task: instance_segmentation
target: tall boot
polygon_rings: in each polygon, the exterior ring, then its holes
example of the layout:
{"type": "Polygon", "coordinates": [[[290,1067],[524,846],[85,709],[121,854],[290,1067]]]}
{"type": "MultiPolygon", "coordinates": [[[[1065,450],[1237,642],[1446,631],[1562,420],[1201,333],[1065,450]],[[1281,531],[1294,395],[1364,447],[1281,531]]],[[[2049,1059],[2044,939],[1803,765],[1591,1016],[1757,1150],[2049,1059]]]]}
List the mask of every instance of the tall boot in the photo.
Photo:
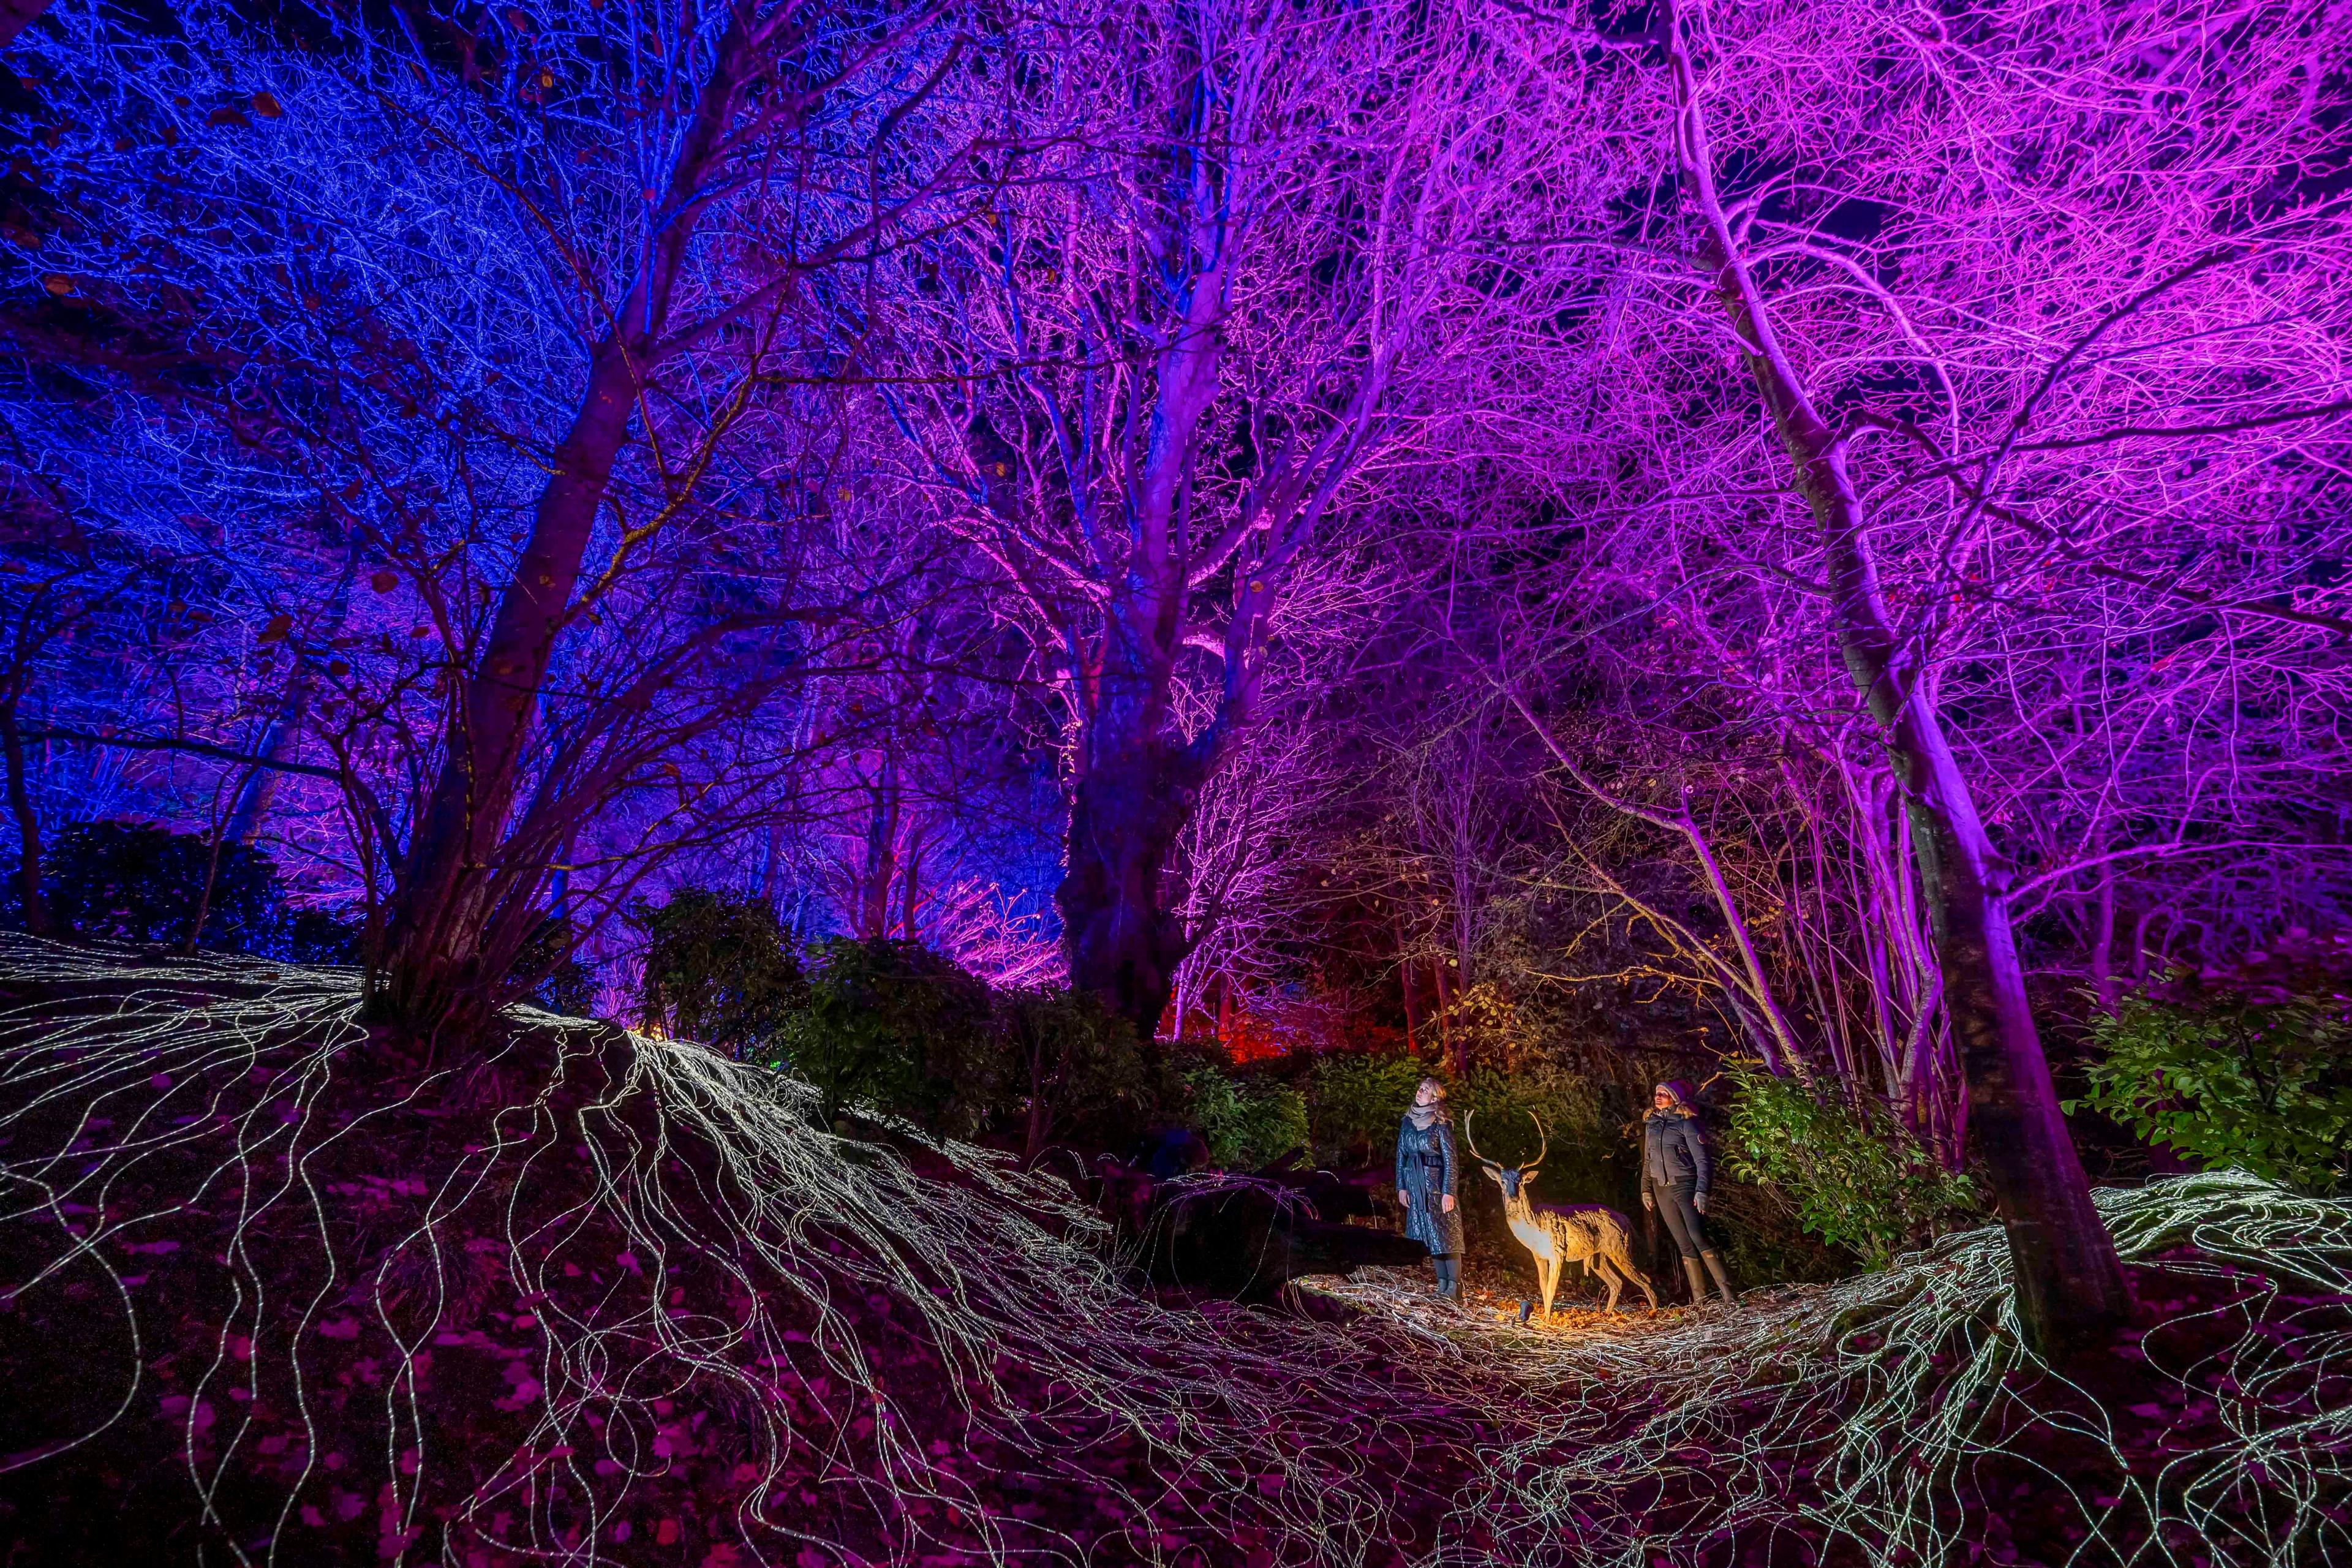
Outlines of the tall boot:
{"type": "MultiPolygon", "coordinates": [[[[1736,1305],[1738,1298],[1728,1281],[1727,1272],[1718,1254],[1709,1248],[1701,1254],[1707,1271],[1711,1276],[1726,1305],[1736,1305]]],[[[1692,1265],[1692,1270],[1695,1286],[1697,1282],[1696,1265],[1692,1265]]]]}
{"type": "Polygon", "coordinates": [[[1700,1261],[1685,1256],[1682,1260],[1692,1294],[1692,1305],[1694,1309],[1703,1309],[1708,1305],[1706,1284],[1700,1261]]]}

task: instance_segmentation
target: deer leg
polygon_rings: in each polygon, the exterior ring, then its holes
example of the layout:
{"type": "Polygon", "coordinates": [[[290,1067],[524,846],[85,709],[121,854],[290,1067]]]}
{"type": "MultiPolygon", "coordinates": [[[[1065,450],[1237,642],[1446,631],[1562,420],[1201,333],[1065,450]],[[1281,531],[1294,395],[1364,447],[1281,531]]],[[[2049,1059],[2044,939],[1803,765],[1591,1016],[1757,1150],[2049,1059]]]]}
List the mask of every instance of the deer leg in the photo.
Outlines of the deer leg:
{"type": "Polygon", "coordinates": [[[1548,1260],[1545,1266],[1543,1280],[1544,1315],[1549,1322],[1553,1314],[1553,1302],[1562,1265],[1556,1252],[1554,1257],[1548,1260]]]}
{"type": "Polygon", "coordinates": [[[1617,1264],[1643,1292],[1649,1302],[1651,1310],[1654,1313],[1658,1309],[1658,1301],[1651,1283],[1643,1274],[1631,1263],[1630,1255],[1621,1255],[1617,1264]]]}
{"type": "Polygon", "coordinates": [[[1617,1309],[1622,1284],[1614,1268],[1606,1258],[1596,1255],[1593,1263],[1594,1270],[1601,1279],[1607,1289],[1608,1294],[1605,1310],[1613,1313],[1617,1309]]]}

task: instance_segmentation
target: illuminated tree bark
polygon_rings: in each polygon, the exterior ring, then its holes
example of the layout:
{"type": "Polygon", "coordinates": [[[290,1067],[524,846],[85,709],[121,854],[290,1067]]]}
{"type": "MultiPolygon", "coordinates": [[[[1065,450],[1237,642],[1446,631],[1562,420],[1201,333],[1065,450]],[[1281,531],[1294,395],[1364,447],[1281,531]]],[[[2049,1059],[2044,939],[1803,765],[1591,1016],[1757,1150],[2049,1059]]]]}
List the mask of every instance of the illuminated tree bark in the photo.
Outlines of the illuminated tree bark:
{"type": "Polygon", "coordinates": [[[1004,576],[1063,700],[1069,807],[1066,875],[1057,890],[1072,984],[1099,994],[1146,1032],[1157,1028],[1192,940],[1179,914],[1180,838],[1201,794],[1265,718],[1266,660],[1277,619],[1312,626],[1335,502],[1399,420],[1397,374],[1484,224],[1525,205],[1510,196],[1523,149],[1495,139],[1488,58],[1457,16],[1389,29],[1401,17],[1221,2],[1107,9],[1067,54],[1055,144],[1076,149],[1065,179],[1009,195],[994,232],[970,235],[910,282],[919,339],[956,348],[909,383],[949,383],[954,393],[887,395],[948,496],[947,518],[1004,576]],[[1360,123],[1380,129],[1334,142],[1329,127],[1360,123]]]}
{"type": "MultiPolygon", "coordinates": [[[[446,760],[415,832],[391,926],[384,1002],[394,1014],[419,1023],[432,1022],[480,994],[491,976],[478,962],[480,939],[491,913],[494,889],[488,877],[511,810],[529,723],[639,390],[645,335],[615,330],[594,350],[583,405],[552,461],[553,476],[541,495],[529,543],[504,592],[483,655],[464,680],[446,742],[446,760]]],[[[643,281],[625,321],[650,305],[658,320],[677,251],[667,248],[667,268],[643,281]]]]}
{"type": "Polygon", "coordinates": [[[1067,843],[1068,866],[1055,896],[1064,921],[1072,984],[1097,995],[1144,1031],[1156,1030],[1168,1005],[1178,966],[1191,949],[1181,921],[1161,891],[1169,854],[1183,824],[1185,805],[1197,787],[1200,771],[1181,744],[1131,732],[1090,738],[1074,796],[1067,843]]]}
{"type": "MultiPolygon", "coordinates": [[[[478,1015],[495,1003],[517,946],[541,917],[536,900],[550,854],[576,829],[581,800],[548,800],[526,847],[516,825],[518,790],[557,641],[572,623],[583,567],[624,448],[657,426],[645,396],[662,368],[729,327],[755,327],[791,297],[796,268],[737,279],[722,298],[680,304],[689,258],[726,193],[758,183],[741,165],[761,166],[762,138],[788,141],[824,93],[823,78],[787,89],[800,25],[791,13],[764,15],[735,12],[699,74],[679,69],[670,90],[695,93],[659,189],[648,190],[647,237],[593,343],[570,426],[551,454],[520,557],[503,585],[481,650],[456,683],[438,775],[420,807],[393,904],[381,1009],[421,1027],[478,1015]]],[[[652,522],[632,525],[614,557],[614,571],[677,509],[709,455],[684,461],[652,522]]],[[[660,688],[639,681],[612,705],[648,704],[660,688]]],[[[898,209],[881,204],[857,232],[871,235],[898,209]]],[[[698,438],[714,442],[726,430],[723,422],[698,438]]]]}
{"type": "Polygon", "coordinates": [[[1882,730],[1911,822],[1943,978],[1945,1002],[1968,1082],[1972,1146],[1986,1165],[2012,1254],[2021,1322],[2046,1353],[2095,1342],[2126,1322],[2134,1304],[2119,1258],[2092,1201],[2086,1174],[2067,1131],[2029,1005],[2007,905],[2009,870],[1979,819],[1969,783],[1954,756],[1916,649],[1895,630],[1880,585],[1866,509],[1850,477],[1843,444],[1811,405],[1801,378],[1774,336],[1769,314],[1716,195],[1706,121],[1680,16],[1670,5],[1664,22],[1677,112],[1675,149],[1703,224],[1702,258],[1792,466],[1796,486],[1813,512],[1828,563],[1836,633],[1847,669],[1882,730]]]}

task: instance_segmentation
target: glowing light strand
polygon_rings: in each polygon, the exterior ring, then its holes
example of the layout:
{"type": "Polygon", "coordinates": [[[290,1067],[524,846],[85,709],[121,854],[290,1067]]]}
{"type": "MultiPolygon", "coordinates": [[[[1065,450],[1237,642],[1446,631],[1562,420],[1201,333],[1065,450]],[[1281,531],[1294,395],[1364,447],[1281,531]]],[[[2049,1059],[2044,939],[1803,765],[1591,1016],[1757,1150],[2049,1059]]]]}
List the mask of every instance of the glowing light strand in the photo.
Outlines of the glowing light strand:
{"type": "MultiPolygon", "coordinates": [[[[232,1471],[249,1472],[266,1365],[290,1388],[299,1451],[268,1546],[228,1545],[239,1562],[289,1561],[327,1436],[305,1369],[321,1337],[352,1338],[351,1294],[394,1348],[378,1413],[387,1555],[418,1562],[469,1540],[555,1562],[588,1562],[637,1482],[672,1462],[661,1404],[697,1384],[740,1413],[738,1527],[748,1542],[822,1542],[781,1495],[796,1457],[848,1481],[901,1562],[940,1545],[930,1517],[953,1506],[992,1561],[1012,1548],[985,1484],[912,1440],[923,1425],[861,1337],[851,1299],[864,1293],[907,1308],[972,1426],[1034,1459],[1040,1476],[1121,1494],[1125,1519],[1111,1557],[1159,1562],[1173,1554],[1164,1526],[1213,1539],[1250,1521],[1287,1542],[1286,1561],[1353,1563],[1390,1538],[1397,1484],[1367,1458],[1375,1440],[1423,1452],[1461,1442],[1365,1374],[1402,1347],[1379,1323],[1352,1337],[1266,1317],[1169,1310],[1124,1289],[1101,1222],[1057,1184],[978,1147],[941,1145],[955,1180],[925,1179],[893,1152],[826,1136],[808,1124],[809,1089],[696,1047],[518,1010],[526,1030],[495,1057],[427,1068],[338,1125],[323,1108],[383,1074],[352,974],[236,961],[154,962],[0,938],[0,975],[92,994],[88,1009],[20,1007],[0,1016],[1,1224],[46,1217],[66,1242],[36,1278],[5,1282],[14,1297],[85,1259],[104,1269],[135,1348],[152,1342],[147,1313],[105,1247],[201,1206],[226,1229],[230,1300],[180,1423],[180,1453],[207,1517],[232,1471]],[[461,1458],[436,1451],[428,1357],[463,1352],[481,1330],[460,1310],[470,1247],[488,1242],[514,1295],[536,1311],[527,1436],[472,1488],[444,1526],[423,1512],[429,1488],[461,1458]],[[421,1200],[364,1278],[340,1218],[351,1201],[325,1173],[339,1141],[446,1115],[485,1083],[528,1068],[539,1080],[481,1115],[490,1131],[451,1163],[378,1179],[421,1200]],[[1147,1497],[1110,1482],[1057,1420],[1129,1433],[1176,1484],[1147,1497]],[[567,1247],[602,1227],[604,1255],[626,1260],[599,1302],[563,1287],[567,1247]],[[575,1161],[588,1171],[587,1195],[551,1214],[531,1208],[549,1161],[575,1161]],[[199,1152],[195,1179],[125,1213],[127,1189],[199,1152]],[[790,1395],[828,1378],[851,1391],[849,1415],[806,1416],[790,1395]],[[205,1436],[198,1414],[217,1403],[245,1411],[205,1436]],[[557,1041],[551,1062],[532,1067],[524,1038],[557,1041]],[[302,1278],[299,1300],[277,1300],[289,1272],[302,1278]]],[[[132,1415],[143,1379],[134,1367],[131,1392],[89,1439],[132,1415]]],[[[1051,1558],[1101,1561],[1097,1546],[1063,1537],[1051,1558]]],[[[8,1461],[16,1468],[58,1457],[68,1442],[8,1461]]]]}
{"type": "Polygon", "coordinates": [[[1475,1466],[1433,1563],[1696,1561],[1707,1541],[1791,1528],[1937,1564],[1958,1551],[1957,1481],[1990,1458],[2033,1462],[2005,1434],[2054,1425],[2113,1460],[2114,1479],[2042,1478],[2071,1514],[2078,1560],[2117,1552],[2116,1521],[2137,1515],[2136,1564],[2315,1563],[2352,1553],[2344,1518],[2352,1409],[2297,1405],[2320,1380],[2352,1377],[2339,1298],[2352,1294],[2352,1209],[2222,1173],[2099,1195],[2126,1258],[2194,1246],[2168,1270],[2252,1290],[2266,1311],[2179,1365],[2151,1338],[2149,1376],[2189,1400],[2215,1401],[2225,1437],[2127,1477],[2116,1424],[2023,1349],[2009,1302],[2005,1244],[1991,1229],[1948,1237],[1883,1275],[1752,1293],[1735,1314],[1572,1314],[1548,1331],[1432,1301],[1420,1279],[1378,1272],[1315,1287],[1369,1313],[1353,1330],[1160,1305],[1124,1288],[1102,1224],[1056,1184],[984,1149],[940,1145],[952,1181],[809,1126],[809,1089],[694,1047],[526,1012],[503,1047],[388,1084],[351,973],[210,959],[165,963],[0,937],[0,981],[39,982],[58,1000],[0,1016],[0,1221],[57,1237],[47,1260],[0,1287],[19,1300],[74,1269],[96,1267],[128,1333],[129,1388],[89,1428],[0,1461],[0,1471],[53,1462],[138,1414],[161,1324],[112,1249],[192,1218],[226,1230],[226,1308],[187,1390],[175,1439],[201,1506],[215,1521],[231,1476],[253,1477],[258,1405],[282,1384],[299,1447],[268,1544],[226,1544],[238,1562],[291,1561],[323,1456],[320,1340],[357,1334],[351,1301],[396,1349],[379,1394],[386,1556],[418,1563],[466,1540],[556,1563],[590,1562],[638,1491],[678,1460],[664,1403],[681,1396],[735,1413],[734,1530],[763,1552],[823,1537],[787,1489],[814,1466],[851,1487],[895,1562],[942,1548],[1051,1561],[1168,1561],[1177,1542],[1266,1530],[1282,1562],[1354,1563],[1395,1538],[1401,1496],[1427,1462],[1475,1466]],[[461,1457],[439,1452],[427,1358],[475,1349],[479,1254],[530,1311],[536,1349],[509,1374],[525,1436],[437,1523],[423,1506],[461,1457]],[[1082,1541],[1002,1512],[997,1474],[929,1451],[919,1398],[948,1398],[1045,1482],[1085,1483],[1120,1500],[1116,1530],[1082,1541]],[[338,1142],[430,1125],[479,1101],[460,1156],[352,1182],[338,1142]],[[934,1393],[898,1389],[855,1308],[890,1302],[945,1373],[934,1393]],[[366,1184],[411,1203],[365,1278],[346,1220],[366,1184]],[[1149,1495],[1110,1480],[1089,1446],[1122,1433],[1153,1458],[1149,1495]],[[1636,1484],[1704,1468],[1700,1513],[1650,1514],[1636,1484]],[[565,1284],[592,1243],[616,1276],[597,1296],[565,1284]],[[803,1394],[829,1378],[852,1398],[811,1415],[803,1394]],[[950,1545],[936,1520],[952,1507],[965,1522],[950,1545]]]}
{"type": "MultiPolygon", "coordinates": [[[[2147,1351],[2149,1379],[2172,1408],[2214,1399],[2230,1436],[2169,1458],[2157,1474],[2129,1474],[2113,1414],[2027,1349],[2018,1335],[2004,1237],[1993,1227],[1952,1236],[1881,1272],[1830,1285],[1750,1291],[1736,1314],[1572,1315],[1564,1331],[1450,1315],[1380,1271],[1314,1288],[1452,1339],[1458,1354],[1427,1361],[1435,1384],[1489,1398],[1498,1378],[1517,1384],[1540,1411],[1529,1434],[1497,1447],[1461,1522],[1487,1521],[1507,1560],[1647,1568],[1654,1557],[1686,1562],[1706,1537],[1795,1527],[1867,1549],[1869,1562],[1950,1563],[1962,1552],[1955,1481],[1990,1457],[2032,1462],[2009,1435],[2041,1425],[2067,1432],[2110,1460],[2114,1473],[2097,1481],[2044,1471],[2040,1501],[2062,1500],[2071,1541],[2038,1543],[2070,1559],[2189,1567],[2195,1563],[2322,1563],[2352,1556],[2345,1504],[2352,1496],[2352,1405],[2297,1411],[2287,1393],[2352,1375],[2342,1298],[2352,1294],[2352,1205],[2298,1196],[2243,1173],[2212,1173],[2097,1194],[2125,1258],[2139,1261],[2187,1242],[2203,1256],[2163,1260],[2181,1278],[2253,1286],[2256,1303],[2276,1309],[2194,1360],[2174,1364],[2147,1351]],[[1629,1481],[1687,1475],[1696,1468],[1712,1500],[1698,1524],[1667,1533],[1621,1501],[1629,1481]],[[1811,1465],[1815,1500],[1796,1501],[1781,1472],[1811,1465]],[[2135,1550],[2125,1552],[2116,1521],[2137,1516],[2135,1550]],[[1625,1412],[1646,1406],[1654,1412],[1625,1429],[1625,1412]],[[2228,1500],[2260,1500],[2232,1518],[2228,1500]]],[[[1438,1554],[1447,1563],[1493,1560],[1454,1543],[1438,1554]]]]}

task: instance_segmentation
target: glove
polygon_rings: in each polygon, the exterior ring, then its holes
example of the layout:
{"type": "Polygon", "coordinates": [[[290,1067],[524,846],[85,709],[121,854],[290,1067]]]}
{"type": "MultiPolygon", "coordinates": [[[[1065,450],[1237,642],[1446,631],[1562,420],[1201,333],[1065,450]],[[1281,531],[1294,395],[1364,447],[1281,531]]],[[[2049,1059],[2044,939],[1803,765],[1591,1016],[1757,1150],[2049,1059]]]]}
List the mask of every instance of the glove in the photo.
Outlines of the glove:
{"type": "Polygon", "coordinates": [[[1707,1198],[1705,1194],[1695,1194],[1693,1201],[1693,1207],[1696,1212],[1703,1215],[1706,1213],[1707,1204],[1707,1198]]]}
{"type": "Polygon", "coordinates": [[[1654,1198],[1650,1189],[1645,1186],[1643,1191],[1642,1195],[1643,1205],[1645,1211],[1654,1211],[1655,1206],[1654,1198]]]}

